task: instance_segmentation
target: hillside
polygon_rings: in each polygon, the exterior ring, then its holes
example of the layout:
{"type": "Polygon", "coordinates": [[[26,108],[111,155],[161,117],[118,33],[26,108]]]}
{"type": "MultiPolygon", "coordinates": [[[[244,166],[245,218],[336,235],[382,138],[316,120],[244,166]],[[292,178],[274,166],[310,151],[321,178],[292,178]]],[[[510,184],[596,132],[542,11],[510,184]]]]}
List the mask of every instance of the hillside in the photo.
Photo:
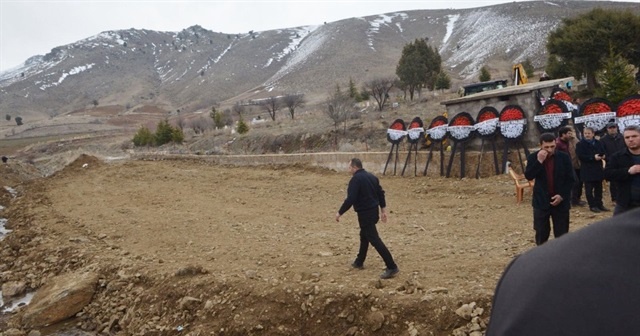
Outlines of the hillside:
{"type": "MultiPolygon", "coordinates": [[[[545,43],[547,34],[559,25],[562,19],[599,7],[639,11],[638,6],[632,3],[585,1],[532,1],[461,10],[423,10],[389,13],[330,22],[319,26],[308,26],[266,31],[254,31],[234,35],[206,30],[196,24],[179,32],[167,32],[136,29],[109,31],[52,50],[44,56],[32,56],[22,67],[0,74],[0,135],[11,154],[28,139],[38,142],[48,142],[70,137],[83,139],[88,137],[126,148],[126,142],[140,126],[154,127],[161,119],[168,118],[175,124],[181,123],[188,127],[197,123],[210,123],[209,112],[213,105],[222,112],[238,102],[288,93],[304,93],[307,104],[296,112],[300,119],[283,126],[281,121],[289,118],[285,109],[278,112],[279,123],[262,127],[271,137],[296,130],[301,138],[318,131],[325,133],[333,127],[322,115],[322,103],[337,84],[346,89],[350,78],[359,86],[370,79],[393,76],[404,44],[424,37],[440,51],[445,67],[453,79],[451,92],[423,92],[417,101],[405,105],[401,93],[394,94],[391,101],[402,103],[399,109],[370,115],[365,120],[374,130],[382,129],[395,117],[410,119],[418,115],[425,120],[445,111],[438,101],[453,96],[460,85],[476,81],[480,67],[488,66],[494,78],[510,78],[511,65],[529,58],[540,72],[546,60],[545,43]],[[22,118],[24,125],[16,126],[15,117],[22,118]]],[[[265,112],[254,106],[248,108],[244,116],[247,120],[265,112]]],[[[222,139],[206,139],[200,144],[231,141],[232,137],[222,139]]],[[[375,112],[373,106],[364,106],[361,113],[375,112]]]]}

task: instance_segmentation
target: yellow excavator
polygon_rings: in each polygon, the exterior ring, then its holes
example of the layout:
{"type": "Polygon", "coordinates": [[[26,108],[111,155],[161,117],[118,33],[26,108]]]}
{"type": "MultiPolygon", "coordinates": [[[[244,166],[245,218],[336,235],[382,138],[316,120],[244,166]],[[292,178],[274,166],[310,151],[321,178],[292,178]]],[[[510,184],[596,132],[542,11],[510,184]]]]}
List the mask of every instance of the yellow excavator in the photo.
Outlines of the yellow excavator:
{"type": "Polygon", "coordinates": [[[526,72],[522,64],[518,62],[518,64],[513,65],[513,76],[514,82],[513,80],[514,85],[518,85],[527,84],[528,80],[526,72]]]}

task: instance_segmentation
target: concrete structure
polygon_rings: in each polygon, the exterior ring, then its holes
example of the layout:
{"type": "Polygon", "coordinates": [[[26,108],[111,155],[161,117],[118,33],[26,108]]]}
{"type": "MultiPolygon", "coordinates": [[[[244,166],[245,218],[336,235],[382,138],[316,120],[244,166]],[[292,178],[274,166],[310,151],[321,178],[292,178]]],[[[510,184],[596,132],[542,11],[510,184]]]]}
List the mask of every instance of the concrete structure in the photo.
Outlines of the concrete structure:
{"type": "MultiPolygon", "coordinates": [[[[527,118],[527,131],[523,139],[525,145],[529,148],[536,148],[538,145],[538,139],[540,134],[536,124],[533,119],[539,108],[539,101],[535,94],[539,91],[545,98],[549,97],[554,87],[560,87],[567,90],[566,84],[575,80],[572,76],[565,78],[538,82],[492,90],[458,98],[442,102],[441,104],[446,106],[449,118],[451,118],[461,112],[468,112],[472,117],[477,118],[478,113],[484,106],[493,106],[499,113],[506,105],[519,105],[523,110],[527,118]]],[[[468,144],[468,148],[479,148],[481,139],[475,138],[468,144]]]]}

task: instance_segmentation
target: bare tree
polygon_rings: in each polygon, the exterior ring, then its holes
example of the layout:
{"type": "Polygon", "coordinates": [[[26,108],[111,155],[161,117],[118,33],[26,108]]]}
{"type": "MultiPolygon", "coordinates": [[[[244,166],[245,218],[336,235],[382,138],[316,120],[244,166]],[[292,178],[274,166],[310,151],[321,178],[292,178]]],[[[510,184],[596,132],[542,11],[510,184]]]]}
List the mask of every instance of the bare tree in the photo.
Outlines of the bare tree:
{"type": "Polygon", "coordinates": [[[180,114],[176,120],[175,119],[176,125],[180,130],[184,130],[185,125],[186,127],[186,122],[182,115],[181,116],[180,114]]]}
{"type": "Polygon", "coordinates": [[[232,111],[238,115],[240,117],[242,117],[242,115],[245,111],[245,106],[240,104],[240,102],[237,102],[233,105],[232,110],[232,111]]]}
{"type": "Polygon", "coordinates": [[[203,134],[205,130],[211,128],[212,121],[209,118],[201,117],[197,119],[191,120],[190,125],[196,134],[203,134]]]}
{"type": "Polygon", "coordinates": [[[338,131],[337,130],[340,124],[340,123],[344,123],[344,127],[346,132],[346,122],[353,108],[354,101],[347,93],[343,93],[338,86],[334,92],[330,93],[325,103],[325,107],[324,111],[327,116],[333,121],[334,130],[338,131]]]}
{"type": "Polygon", "coordinates": [[[377,78],[365,83],[366,90],[369,91],[376,101],[378,105],[378,110],[382,111],[386,103],[389,98],[389,92],[394,85],[396,79],[392,78],[377,78]]]}
{"type": "Polygon", "coordinates": [[[273,96],[270,97],[265,99],[260,102],[260,106],[265,110],[266,110],[273,121],[277,120],[276,119],[276,112],[280,109],[282,105],[281,98],[273,96]]]}
{"type": "Polygon", "coordinates": [[[284,105],[288,108],[291,118],[294,119],[295,111],[296,108],[304,106],[306,102],[303,94],[288,94],[283,97],[283,101],[284,105]]]}

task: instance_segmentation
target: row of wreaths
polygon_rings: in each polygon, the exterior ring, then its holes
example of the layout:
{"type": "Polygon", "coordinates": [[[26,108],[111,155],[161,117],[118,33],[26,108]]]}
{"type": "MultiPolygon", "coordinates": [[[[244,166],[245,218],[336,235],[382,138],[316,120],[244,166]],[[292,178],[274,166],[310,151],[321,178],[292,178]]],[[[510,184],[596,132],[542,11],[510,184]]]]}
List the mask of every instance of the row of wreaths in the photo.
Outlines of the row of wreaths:
{"type": "MultiPolygon", "coordinates": [[[[483,138],[493,138],[499,135],[506,140],[520,140],[527,131],[527,120],[523,109],[517,105],[507,105],[500,111],[490,106],[482,107],[475,119],[467,112],[461,112],[449,119],[444,116],[438,116],[432,119],[427,128],[419,117],[414,118],[407,126],[402,119],[396,119],[387,130],[387,137],[388,141],[395,144],[399,143],[406,137],[410,143],[417,143],[425,137],[432,142],[441,142],[448,136],[453,142],[464,142],[476,136],[483,138]]],[[[615,107],[604,98],[591,98],[579,106],[573,105],[567,92],[559,88],[554,88],[549,100],[544,101],[534,117],[534,121],[541,132],[555,132],[561,127],[567,125],[570,119],[579,128],[587,126],[592,128],[597,132],[604,130],[609,122],[616,121],[621,133],[627,125],[640,125],[640,95],[632,95],[622,101],[615,107]]]]}

